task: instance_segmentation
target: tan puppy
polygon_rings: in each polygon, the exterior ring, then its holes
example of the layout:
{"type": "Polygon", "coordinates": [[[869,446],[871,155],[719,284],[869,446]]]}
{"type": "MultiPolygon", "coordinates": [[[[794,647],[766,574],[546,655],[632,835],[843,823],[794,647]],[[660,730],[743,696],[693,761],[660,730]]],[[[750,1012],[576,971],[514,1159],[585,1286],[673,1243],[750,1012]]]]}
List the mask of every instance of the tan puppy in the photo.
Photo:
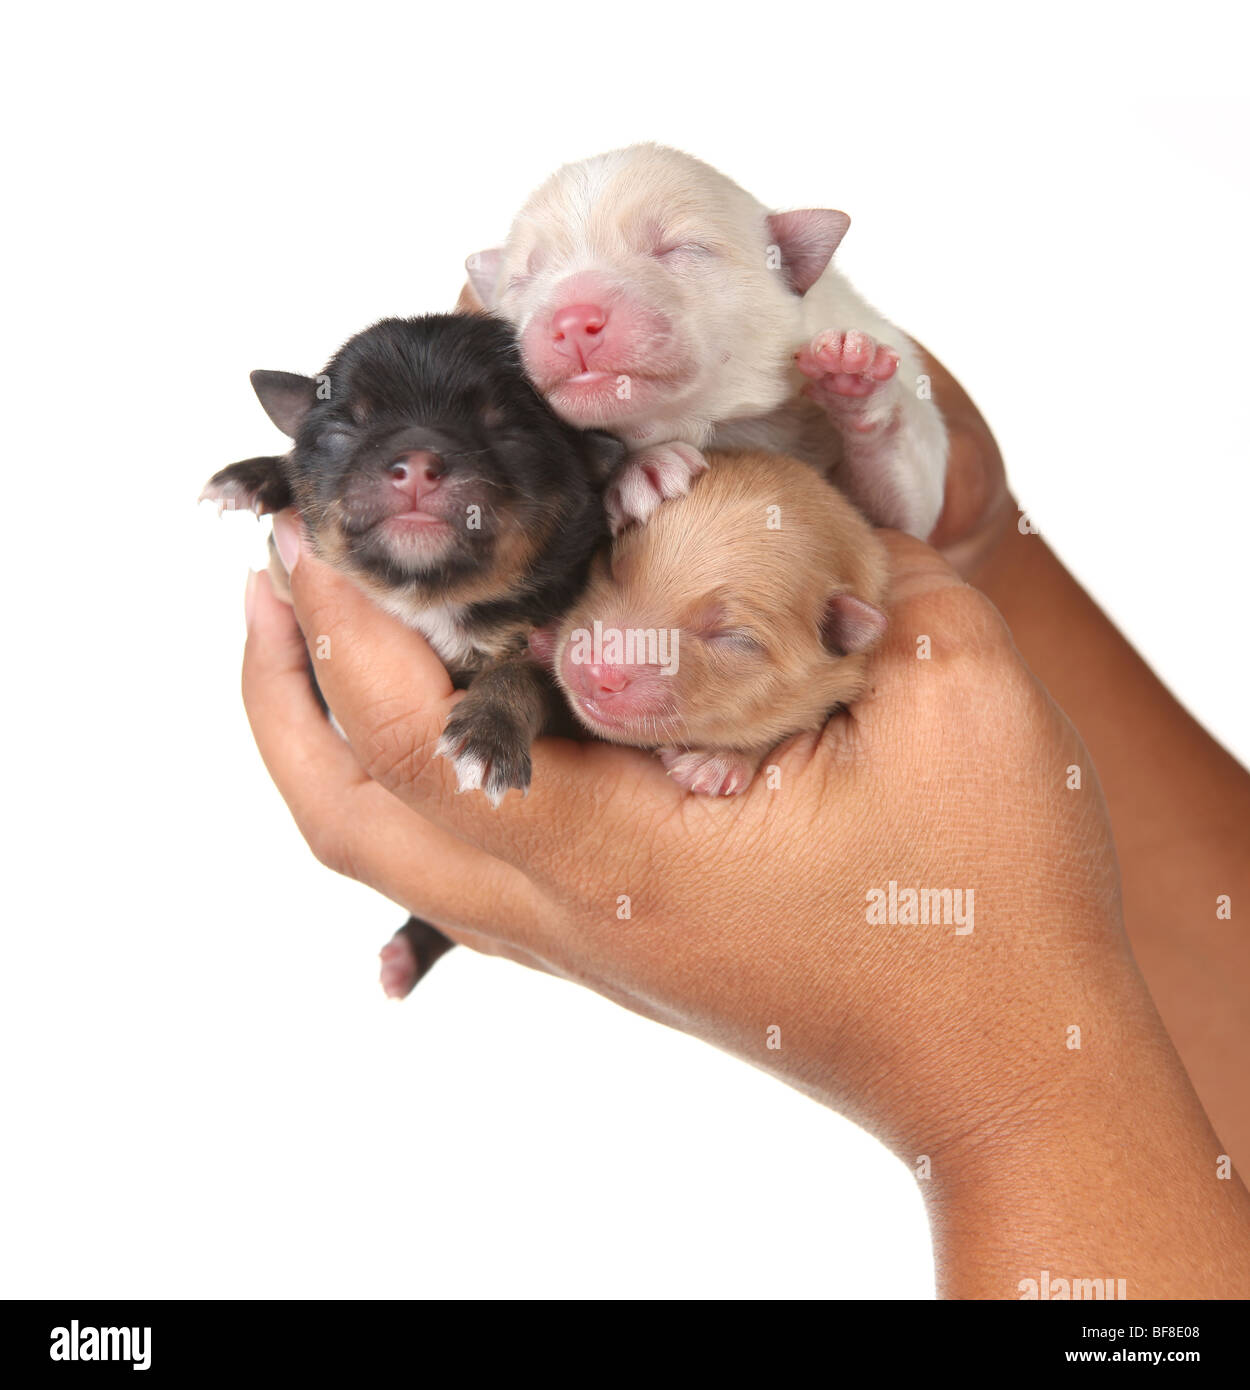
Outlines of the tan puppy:
{"type": "Polygon", "coordinates": [[[596,560],[587,590],[558,626],[549,656],[557,679],[581,723],[604,740],[657,749],[677,782],[698,793],[727,796],[746,789],[766,752],[791,734],[820,727],[831,710],[852,703],[863,691],[867,651],[883,633],[887,567],[883,544],[853,506],[809,467],[796,459],[759,453],[715,454],[688,494],[658,507],[646,525],[622,531],[607,554],[596,560]]]}

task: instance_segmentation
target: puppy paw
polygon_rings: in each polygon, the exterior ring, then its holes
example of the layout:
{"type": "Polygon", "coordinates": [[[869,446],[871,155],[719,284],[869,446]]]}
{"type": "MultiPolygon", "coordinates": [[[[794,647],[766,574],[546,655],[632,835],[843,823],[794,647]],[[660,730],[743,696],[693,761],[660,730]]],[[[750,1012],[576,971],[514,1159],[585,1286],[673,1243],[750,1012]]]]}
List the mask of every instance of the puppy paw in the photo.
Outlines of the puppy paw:
{"type": "Polygon", "coordinates": [[[456,771],[459,793],[481,789],[494,807],[498,808],[509,788],[528,793],[532,769],[528,736],[503,711],[489,706],[475,705],[466,697],[452,713],[435,751],[451,762],[456,771]]]}
{"type": "Polygon", "coordinates": [[[437,960],[451,948],[452,942],[430,924],[412,916],[380,951],[380,985],[388,998],[398,1000],[406,997],[437,960]]]}
{"type": "Polygon", "coordinates": [[[896,376],[900,358],[896,350],[857,330],[842,332],[830,329],[817,335],[795,355],[798,368],[810,380],[804,391],[831,413],[841,417],[854,412],[859,404],[876,395],[896,376]]]}
{"type": "Polygon", "coordinates": [[[413,949],[402,933],[398,933],[379,951],[380,969],[380,983],[386,996],[391,999],[402,999],[411,992],[419,977],[419,966],[413,949]]]}
{"type": "Polygon", "coordinates": [[[617,469],[605,493],[605,508],[613,536],[632,524],[644,524],[662,501],[688,494],[695,479],[709,467],[707,461],[698,449],[686,444],[669,444],[632,452],[617,469]]]}
{"type": "Polygon", "coordinates": [[[674,748],[659,749],[659,755],[669,774],[677,784],[695,794],[710,796],[732,796],[744,792],[753,780],[759,760],[733,750],[710,750],[692,751],[674,748]]]}

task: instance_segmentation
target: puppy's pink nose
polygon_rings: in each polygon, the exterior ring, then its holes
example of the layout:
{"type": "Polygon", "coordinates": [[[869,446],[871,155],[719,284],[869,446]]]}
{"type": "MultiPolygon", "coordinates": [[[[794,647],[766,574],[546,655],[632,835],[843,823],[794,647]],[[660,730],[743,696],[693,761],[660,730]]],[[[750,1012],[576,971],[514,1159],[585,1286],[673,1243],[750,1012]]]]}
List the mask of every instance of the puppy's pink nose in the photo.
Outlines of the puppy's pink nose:
{"type": "Polygon", "coordinates": [[[391,463],[389,470],[392,486],[407,499],[412,510],[416,510],[420,501],[436,490],[447,470],[444,460],[438,455],[430,451],[420,450],[401,455],[391,463]]]}
{"type": "Polygon", "coordinates": [[[636,669],[605,663],[591,663],[574,661],[571,648],[566,648],[563,663],[564,676],[573,692],[584,697],[595,699],[617,695],[628,688],[634,680],[636,669]]]}
{"type": "Polygon", "coordinates": [[[587,694],[615,694],[625,689],[632,681],[632,672],[626,667],[592,663],[580,668],[584,673],[583,686],[587,694]]]}
{"type": "Polygon", "coordinates": [[[560,309],[552,316],[551,325],[552,340],[556,350],[562,354],[578,360],[584,365],[587,358],[602,345],[601,335],[609,317],[604,310],[594,304],[574,304],[560,309]]]}

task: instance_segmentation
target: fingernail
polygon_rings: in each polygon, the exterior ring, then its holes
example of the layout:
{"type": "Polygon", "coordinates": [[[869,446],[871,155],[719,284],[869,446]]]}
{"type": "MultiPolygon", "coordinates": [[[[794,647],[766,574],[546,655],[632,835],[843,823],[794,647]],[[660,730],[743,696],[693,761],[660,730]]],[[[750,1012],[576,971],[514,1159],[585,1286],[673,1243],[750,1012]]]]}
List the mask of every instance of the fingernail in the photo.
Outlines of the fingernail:
{"type": "Polygon", "coordinates": [[[254,612],[256,583],[258,576],[256,571],[249,569],[245,589],[245,626],[250,630],[254,612]]]}
{"type": "Polygon", "coordinates": [[[301,547],[300,524],[293,513],[287,509],[275,515],[273,526],[274,541],[288,575],[293,571],[299,558],[301,547]]]}

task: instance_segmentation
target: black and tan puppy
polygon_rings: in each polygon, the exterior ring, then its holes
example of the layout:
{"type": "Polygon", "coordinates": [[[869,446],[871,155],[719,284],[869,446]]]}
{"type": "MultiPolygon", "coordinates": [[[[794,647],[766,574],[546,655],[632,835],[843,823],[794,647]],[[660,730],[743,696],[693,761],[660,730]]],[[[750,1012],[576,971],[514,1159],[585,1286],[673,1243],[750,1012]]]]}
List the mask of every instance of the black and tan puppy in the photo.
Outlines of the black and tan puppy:
{"type": "Polygon", "coordinates": [[[348,341],[317,378],[264,370],[251,374],[254,387],[269,417],[295,441],[289,454],[237,462],[212,477],[203,496],[261,512],[297,508],[318,556],[348,575],[374,600],[425,635],[467,695],[450,718],[440,749],[455,765],[461,791],[480,787],[496,805],[511,787],[524,791],[531,780],[529,748],[548,716],[548,682],[528,654],[529,633],[560,615],[581,591],[594,547],[605,534],[601,485],[623,449],[607,436],[583,432],[559,420],[525,378],[511,330],[495,319],[433,314],[424,318],[384,320],[348,341]]]}
{"type": "MultiPolygon", "coordinates": [[[[383,320],[347,342],[317,378],[272,371],[253,372],[252,383],[270,419],[295,442],[289,454],[237,462],[213,476],[202,495],[225,505],[269,512],[296,507],[317,555],[349,576],[377,602],[426,636],[466,695],[448,720],[439,751],[453,762],[461,791],[480,789],[497,805],[509,789],[527,790],[531,774],[530,745],[560,703],[528,648],[530,633],[558,618],[582,590],[593,550],[607,532],[602,501],[603,482],[624,451],[615,440],[561,422],[529,382],[510,327],[496,320],[463,314],[383,320]]],[[[420,923],[405,928],[422,974],[426,955],[446,948],[420,923]]],[[[281,589],[285,577],[271,545],[271,572],[281,589]]]]}

